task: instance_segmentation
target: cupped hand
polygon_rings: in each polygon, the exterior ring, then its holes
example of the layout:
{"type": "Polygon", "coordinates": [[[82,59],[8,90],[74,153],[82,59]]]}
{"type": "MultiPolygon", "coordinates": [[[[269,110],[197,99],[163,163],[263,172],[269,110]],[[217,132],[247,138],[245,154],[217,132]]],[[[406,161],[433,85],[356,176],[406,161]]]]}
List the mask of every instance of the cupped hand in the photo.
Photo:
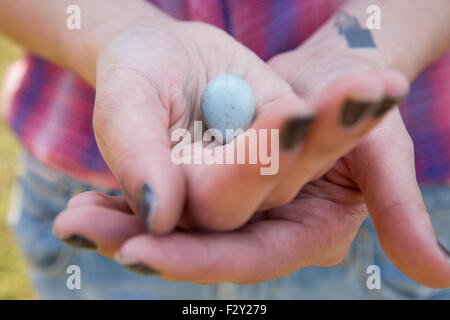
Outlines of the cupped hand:
{"type": "MultiPolygon", "coordinates": [[[[365,133],[379,123],[381,117],[372,117],[360,122],[357,116],[362,108],[382,109],[386,95],[399,96],[407,90],[406,80],[399,74],[390,70],[381,70],[369,75],[362,73],[340,79],[329,86],[319,98],[308,101],[296,94],[289,83],[255,55],[221,30],[206,24],[191,22],[174,22],[161,27],[135,26],[121,31],[111,39],[101,52],[97,63],[96,98],[94,113],[94,130],[100,151],[117,180],[133,212],[140,213],[152,234],[164,234],[172,230],[180,221],[183,227],[221,231],[236,229],[248,222],[256,211],[276,207],[290,202],[305,183],[322,174],[342,155],[351,149],[365,133]],[[171,152],[179,141],[172,141],[171,136],[176,129],[193,130],[194,121],[202,118],[199,107],[202,91],[210,80],[221,74],[234,74],[244,79],[252,89],[255,99],[256,113],[250,129],[281,129],[278,171],[272,175],[261,175],[262,164],[223,164],[175,165],[171,152]],[[285,180],[296,180],[289,185],[285,180]]],[[[236,139],[227,145],[215,147],[226,152],[238,150],[236,139]]],[[[200,141],[192,141],[192,147],[204,148],[200,141]]]]}
{"type": "MultiPolygon", "coordinates": [[[[372,219],[381,247],[389,259],[407,276],[427,286],[439,288],[446,288],[450,286],[450,262],[448,250],[442,248],[438,243],[416,179],[414,161],[414,146],[401,118],[399,111],[395,109],[386,118],[381,125],[369,133],[354,149],[339,160],[336,164],[324,177],[339,184],[352,188],[361,193],[372,219]]],[[[357,53],[321,50],[302,49],[275,56],[269,64],[287,80],[297,93],[306,96],[312,95],[337,77],[347,74],[354,74],[364,70],[370,73],[380,69],[376,59],[363,57],[357,53]],[[298,63],[299,68],[293,71],[289,66],[293,63],[298,63]]],[[[387,91],[392,100],[396,100],[391,86],[387,91]]],[[[286,181],[282,184],[294,185],[296,180],[286,181]]]]}
{"type": "MultiPolygon", "coordinates": [[[[187,210],[183,218],[186,225],[226,229],[230,226],[217,226],[214,220],[196,219],[197,212],[207,212],[209,217],[221,210],[236,211],[239,222],[234,222],[233,227],[251,214],[261,201],[261,196],[275,177],[259,183],[260,175],[254,176],[252,181],[218,181],[218,175],[226,175],[224,166],[213,169],[204,165],[192,166],[175,164],[171,156],[172,149],[179,141],[172,141],[171,134],[177,129],[186,129],[192,132],[194,120],[201,120],[200,97],[207,83],[216,76],[223,74],[234,74],[243,78],[253,90],[256,112],[252,127],[276,127],[288,115],[300,115],[308,112],[305,104],[293,92],[288,83],[255,55],[221,30],[206,24],[191,22],[172,22],[158,28],[143,25],[130,27],[116,34],[101,51],[97,62],[96,97],[93,122],[96,139],[103,157],[116,178],[133,212],[142,214],[149,230],[155,234],[164,234],[176,227],[185,206],[187,210]],[[221,190],[222,203],[211,202],[219,187],[221,190]],[[245,184],[253,193],[245,195],[236,191],[245,184]],[[201,185],[216,191],[206,193],[201,185]],[[278,110],[272,115],[267,117],[268,110],[278,110]],[[227,201],[233,197],[235,201],[227,201]]],[[[200,141],[192,141],[192,145],[198,145],[200,141]]],[[[219,148],[231,148],[232,144],[219,148]]]]}
{"type": "MultiPolygon", "coordinates": [[[[361,144],[334,163],[331,157],[323,157],[322,169],[326,174],[304,178],[307,183],[290,203],[279,207],[256,212],[251,220],[237,231],[224,233],[209,233],[179,230],[162,237],[145,234],[145,227],[138,217],[133,216],[123,196],[115,198],[92,192],[79,195],[70,202],[68,209],[57,218],[54,228],[57,234],[82,234],[97,243],[100,253],[111,257],[118,252],[117,257],[125,266],[143,272],[157,272],[164,279],[205,283],[229,281],[240,283],[254,283],[284,275],[303,267],[314,265],[327,266],[336,264],[343,258],[361,223],[367,215],[367,202],[383,248],[394,263],[410,277],[428,286],[445,287],[449,285],[449,260],[438,247],[415,180],[412,145],[397,111],[389,114],[379,127],[368,135],[361,144]]],[[[269,63],[300,93],[308,95],[308,81],[316,81],[317,88],[327,88],[318,95],[311,91],[312,99],[319,110],[329,110],[322,106],[337,106],[335,110],[341,110],[342,101],[361,92],[360,88],[370,87],[367,74],[385,84],[380,92],[393,98],[405,93],[401,82],[392,73],[379,71],[374,64],[346,58],[349,63],[330,59],[327,72],[321,74],[323,81],[317,80],[317,73],[286,74],[286,66],[296,66],[297,61],[281,55],[269,63]]],[[[331,149],[337,154],[353,145],[347,135],[362,137],[376,122],[382,111],[387,112],[392,105],[385,102],[368,108],[359,123],[344,129],[336,129],[336,114],[327,117],[330,129],[327,134],[316,125],[317,136],[323,140],[313,140],[310,133],[301,154],[295,161],[311,167],[311,160],[331,149]],[[333,142],[340,142],[341,147],[333,149],[333,142]]],[[[279,184],[281,189],[291,190],[291,184],[298,186],[297,175],[301,174],[301,168],[279,184]]],[[[322,61],[321,70],[327,70],[322,61]]],[[[303,61],[299,67],[308,65],[303,61]]],[[[354,116],[347,120],[354,122],[354,116]]]]}

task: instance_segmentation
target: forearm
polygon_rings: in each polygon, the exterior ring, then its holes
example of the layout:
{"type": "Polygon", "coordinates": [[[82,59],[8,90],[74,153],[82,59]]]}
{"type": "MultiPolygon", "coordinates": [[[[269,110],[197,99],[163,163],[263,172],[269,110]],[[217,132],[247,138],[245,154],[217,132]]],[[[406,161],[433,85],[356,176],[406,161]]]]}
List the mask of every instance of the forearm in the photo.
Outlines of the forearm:
{"type": "MultiPolygon", "coordinates": [[[[364,59],[368,59],[384,67],[394,68],[402,72],[411,80],[430,63],[448,50],[450,46],[450,0],[435,0],[431,1],[417,0],[381,0],[375,1],[355,0],[347,3],[318,31],[302,46],[302,50],[298,50],[300,55],[306,53],[321,52],[336,53],[344,55],[359,56],[364,59]],[[357,35],[346,29],[344,20],[348,18],[352,19],[356,18],[360,28],[367,29],[366,21],[369,16],[366,12],[368,5],[376,5],[380,7],[381,17],[381,29],[367,30],[365,40],[364,35],[357,35]]],[[[303,55],[301,59],[308,59],[303,55]]]]}
{"type": "Polygon", "coordinates": [[[114,34],[129,26],[141,24],[160,26],[170,21],[169,17],[151,5],[140,0],[6,0],[0,0],[0,32],[5,34],[36,54],[64,67],[68,68],[76,72],[91,84],[95,84],[95,67],[98,54],[101,49],[114,34]],[[81,28],[71,30],[65,25],[69,15],[66,11],[70,5],[77,5],[81,11],[81,28]]]}

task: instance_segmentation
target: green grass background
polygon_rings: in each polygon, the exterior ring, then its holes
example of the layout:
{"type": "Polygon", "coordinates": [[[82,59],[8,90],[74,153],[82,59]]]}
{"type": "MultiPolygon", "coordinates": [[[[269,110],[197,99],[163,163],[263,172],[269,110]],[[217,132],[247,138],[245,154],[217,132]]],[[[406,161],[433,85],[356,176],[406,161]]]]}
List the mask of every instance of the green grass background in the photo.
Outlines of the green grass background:
{"type": "MultiPolygon", "coordinates": [[[[18,155],[18,144],[6,126],[2,118],[0,121],[0,299],[30,299],[34,298],[33,294],[25,269],[25,264],[14,241],[13,236],[6,223],[6,216],[9,204],[9,200],[11,189],[15,179],[18,155]]],[[[0,89],[2,86],[2,82],[5,70],[12,62],[20,58],[21,52],[19,47],[0,35],[0,89]]]]}

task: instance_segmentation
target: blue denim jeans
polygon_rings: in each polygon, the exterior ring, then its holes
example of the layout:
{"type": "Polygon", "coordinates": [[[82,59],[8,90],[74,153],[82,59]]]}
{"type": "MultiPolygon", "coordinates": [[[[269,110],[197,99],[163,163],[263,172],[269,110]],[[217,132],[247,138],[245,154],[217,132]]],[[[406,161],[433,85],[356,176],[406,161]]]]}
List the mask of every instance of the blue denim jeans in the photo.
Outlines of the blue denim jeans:
{"type": "MultiPolygon", "coordinates": [[[[96,190],[112,194],[115,191],[101,190],[54,171],[25,155],[22,162],[24,169],[15,188],[9,216],[9,222],[15,233],[21,252],[26,260],[30,278],[38,296],[43,299],[450,299],[450,290],[435,290],[420,285],[406,277],[390,263],[380,248],[370,219],[365,220],[347,255],[341,263],[333,267],[311,267],[303,269],[284,277],[253,285],[239,285],[227,283],[210,285],[196,285],[191,283],[169,282],[154,276],[146,276],[135,274],[122,267],[115,261],[101,256],[93,252],[76,249],[66,245],[54,237],[51,231],[54,217],[65,208],[69,199],[76,194],[88,190],[96,190]],[[66,273],[69,265],[76,265],[81,269],[80,279],[81,289],[68,289],[66,282],[70,274],[66,273]],[[380,267],[381,281],[381,289],[369,289],[366,282],[371,273],[366,273],[369,265],[376,265],[380,267]]],[[[450,248],[450,187],[441,185],[423,187],[422,192],[438,237],[446,246],[450,248]]]]}

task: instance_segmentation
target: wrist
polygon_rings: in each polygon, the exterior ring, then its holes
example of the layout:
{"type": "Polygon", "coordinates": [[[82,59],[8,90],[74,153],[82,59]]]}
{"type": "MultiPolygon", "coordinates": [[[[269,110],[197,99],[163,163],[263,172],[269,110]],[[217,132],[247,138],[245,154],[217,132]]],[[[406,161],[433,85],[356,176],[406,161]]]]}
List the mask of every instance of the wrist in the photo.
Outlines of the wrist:
{"type": "Polygon", "coordinates": [[[269,63],[280,75],[290,83],[301,96],[308,97],[313,95],[319,92],[335,79],[346,74],[384,68],[386,67],[386,62],[375,55],[366,55],[356,54],[327,41],[308,42],[296,49],[279,55],[273,58],[269,63]]]}
{"type": "Polygon", "coordinates": [[[448,50],[450,43],[450,38],[448,14],[450,7],[449,1],[443,0],[435,0],[433,4],[419,0],[402,0],[396,1],[380,0],[377,4],[380,14],[380,21],[379,28],[369,29],[367,25],[368,18],[367,7],[374,4],[372,0],[356,0],[348,2],[322,27],[302,46],[312,52],[316,48],[322,46],[322,50],[326,50],[337,56],[349,56],[361,60],[366,60],[381,67],[398,70],[406,76],[410,82],[429,64],[448,50]]]}
{"type": "MultiPolygon", "coordinates": [[[[101,53],[112,40],[128,30],[143,27],[150,27],[155,29],[171,29],[176,21],[150,4],[140,1],[131,1],[125,4],[122,0],[115,1],[107,0],[109,6],[104,6],[107,12],[102,12],[102,19],[83,19],[88,21],[78,30],[69,30],[65,28],[60,35],[63,60],[63,65],[75,72],[91,85],[95,87],[96,69],[97,61],[101,53]]],[[[93,8],[88,10],[96,11],[93,8]]]]}

